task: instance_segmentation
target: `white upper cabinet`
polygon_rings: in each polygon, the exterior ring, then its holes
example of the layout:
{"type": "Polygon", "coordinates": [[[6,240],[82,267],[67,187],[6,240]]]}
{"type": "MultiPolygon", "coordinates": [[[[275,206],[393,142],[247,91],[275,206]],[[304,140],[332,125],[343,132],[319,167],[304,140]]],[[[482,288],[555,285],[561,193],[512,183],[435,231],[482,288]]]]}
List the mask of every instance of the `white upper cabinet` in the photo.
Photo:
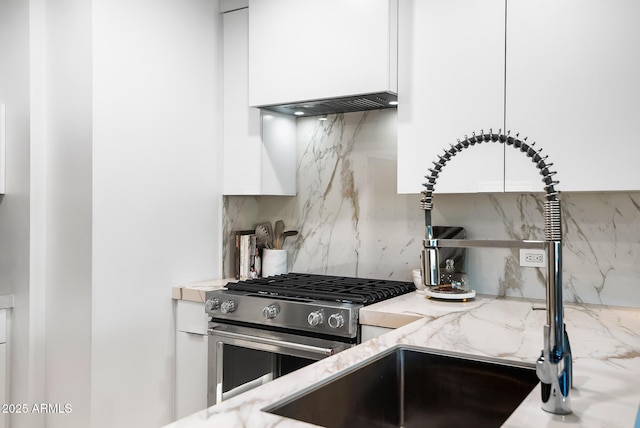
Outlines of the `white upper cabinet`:
{"type": "MultiPolygon", "coordinates": [[[[636,21],[640,13],[640,2],[633,0],[610,1],[606,0],[509,0],[505,15],[505,0],[476,2],[472,0],[408,0],[400,3],[399,17],[398,192],[415,193],[423,190],[419,185],[442,149],[473,131],[501,128],[537,144],[552,163],[560,191],[640,191],[640,174],[636,173],[640,149],[635,125],[640,115],[640,28],[636,21]]],[[[529,158],[517,150],[497,144],[488,148],[470,147],[447,164],[436,184],[436,193],[476,192],[480,191],[537,192],[543,190],[542,177],[529,158]]]]}
{"type": "Polygon", "coordinates": [[[259,109],[249,107],[248,96],[248,76],[249,72],[248,53],[248,12],[246,8],[223,14],[223,195],[296,195],[296,121],[294,117],[269,112],[263,114],[259,109]]]}
{"type": "Polygon", "coordinates": [[[397,92],[397,0],[249,0],[249,63],[249,102],[251,106],[265,106],[380,92],[397,92]]]}
{"type": "MultiPolygon", "coordinates": [[[[638,162],[640,155],[637,127],[640,115],[640,4],[637,0],[510,0],[508,4],[506,122],[509,128],[535,140],[554,164],[561,191],[607,191],[640,189],[638,162]]],[[[527,158],[514,150],[506,150],[506,190],[542,190],[540,176],[527,158]]]]}
{"type": "MultiPolygon", "coordinates": [[[[398,138],[398,176],[397,187],[399,193],[420,193],[423,189],[424,177],[445,148],[468,135],[492,128],[496,132],[504,125],[504,113],[505,0],[402,0],[399,5],[398,138]]],[[[459,153],[447,164],[436,183],[436,193],[466,193],[503,191],[504,169],[504,147],[495,143],[484,143],[459,153]]]]}

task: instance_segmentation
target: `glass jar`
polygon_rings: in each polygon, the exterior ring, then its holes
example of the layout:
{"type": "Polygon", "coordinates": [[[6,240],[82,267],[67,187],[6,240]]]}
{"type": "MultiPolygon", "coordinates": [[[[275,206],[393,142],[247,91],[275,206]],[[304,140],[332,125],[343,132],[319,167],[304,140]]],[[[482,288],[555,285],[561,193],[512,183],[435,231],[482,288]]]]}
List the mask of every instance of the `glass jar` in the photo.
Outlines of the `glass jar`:
{"type": "Polygon", "coordinates": [[[445,262],[445,267],[441,273],[440,278],[439,286],[436,287],[437,291],[453,293],[466,293],[470,291],[470,286],[468,276],[465,272],[456,272],[453,259],[447,259],[445,262]]]}

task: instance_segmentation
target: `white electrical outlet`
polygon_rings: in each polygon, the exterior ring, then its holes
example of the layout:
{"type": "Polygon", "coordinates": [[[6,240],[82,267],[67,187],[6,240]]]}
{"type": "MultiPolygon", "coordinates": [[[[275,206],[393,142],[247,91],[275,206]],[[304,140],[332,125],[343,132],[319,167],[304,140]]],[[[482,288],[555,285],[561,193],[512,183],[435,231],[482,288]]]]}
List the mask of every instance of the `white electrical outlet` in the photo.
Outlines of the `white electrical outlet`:
{"type": "Polygon", "coordinates": [[[520,266],[525,267],[540,267],[544,268],[546,266],[545,255],[545,251],[541,249],[520,249],[520,266]]]}

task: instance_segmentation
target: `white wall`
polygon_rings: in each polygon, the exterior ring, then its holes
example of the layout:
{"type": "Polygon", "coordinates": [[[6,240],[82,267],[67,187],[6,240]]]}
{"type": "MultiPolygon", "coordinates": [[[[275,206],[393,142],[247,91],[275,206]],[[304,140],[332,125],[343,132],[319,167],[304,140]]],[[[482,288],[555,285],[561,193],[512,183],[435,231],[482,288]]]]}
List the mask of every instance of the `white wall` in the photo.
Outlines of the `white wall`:
{"type": "MultiPolygon", "coordinates": [[[[44,154],[44,210],[46,306],[45,312],[46,332],[45,398],[47,403],[71,404],[73,412],[66,414],[47,414],[46,427],[88,427],[90,422],[91,347],[92,245],[92,120],[91,3],[83,0],[56,0],[45,3],[44,110],[44,154]]],[[[34,166],[32,177],[42,172],[34,166]]],[[[31,229],[38,227],[38,223],[34,222],[31,229]]],[[[34,211],[40,208],[34,205],[34,211]]]]}
{"type": "MultiPolygon", "coordinates": [[[[46,227],[44,219],[46,212],[46,131],[46,47],[47,39],[46,30],[46,13],[45,0],[30,0],[30,17],[29,21],[30,47],[30,175],[30,263],[29,270],[30,274],[29,325],[30,338],[28,348],[24,351],[28,356],[27,381],[16,379],[11,380],[13,388],[20,388],[23,381],[28,387],[28,403],[46,403],[45,383],[46,361],[46,245],[46,227]]],[[[27,416],[15,415],[11,426],[18,427],[45,426],[45,414],[33,413],[27,416]]],[[[25,357],[13,351],[13,362],[25,357]]]]}
{"type": "Polygon", "coordinates": [[[218,25],[217,2],[209,0],[94,0],[93,5],[93,282],[92,298],[91,427],[157,427],[172,419],[173,353],[171,286],[209,278],[220,275],[220,204],[218,134],[218,25]]]}
{"type": "Polygon", "coordinates": [[[13,416],[12,427],[157,427],[173,419],[173,365],[174,347],[171,287],[220,275],[221,192],[219,174],[219,18],[216,0],[113,1],[109,0],[5,0],[0,3],[0,58],[11,67],[0,67],[0,101],[7,104],[7,194],[0,199],[0,294],[14,293],[11,402],[72,404],[71,414],[13,416]]]}
{"type": "MultiPolygon", "coordinates": [[[[11,379],[10,399],[14,402],[35,402],[43,399],[42,370],[38,370],[43,361],[35,352],[42,347],[42,332],[37,330],[32,321],[40,316],[42,307],[31,306],[31,301],[39,298],[30,285],[30,85],[30,38],[30,2],[19,0],[0,1],[0,56],[2,63],[0,67],[0,102],[6,103],[6,125],[7,185],[6,194],[0,198],[0,294],[14,294],[14,308],[11,312],[12,324],[10,349],[11,379]]],[[[26,426],[15,422],[14,427],[26,426]]],[[[38,419],[34,416],[33,421],[37,424],[38,419]]]]}

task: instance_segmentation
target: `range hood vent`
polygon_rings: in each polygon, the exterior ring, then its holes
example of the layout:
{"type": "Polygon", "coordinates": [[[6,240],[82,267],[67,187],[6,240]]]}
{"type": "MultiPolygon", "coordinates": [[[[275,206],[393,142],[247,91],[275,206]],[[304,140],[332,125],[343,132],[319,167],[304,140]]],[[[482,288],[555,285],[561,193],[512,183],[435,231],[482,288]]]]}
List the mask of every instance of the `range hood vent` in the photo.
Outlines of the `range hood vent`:
{"type": "Polygon", "coordinates": [[[363,111],[391,108],[396,108],[397,100],[397,95],[389,92],[376,93],[337,98],[299,102],[288,104],[265,106],[260,106],[261,109],[268,110],[289,115],[301,117],[363,111]]]}

